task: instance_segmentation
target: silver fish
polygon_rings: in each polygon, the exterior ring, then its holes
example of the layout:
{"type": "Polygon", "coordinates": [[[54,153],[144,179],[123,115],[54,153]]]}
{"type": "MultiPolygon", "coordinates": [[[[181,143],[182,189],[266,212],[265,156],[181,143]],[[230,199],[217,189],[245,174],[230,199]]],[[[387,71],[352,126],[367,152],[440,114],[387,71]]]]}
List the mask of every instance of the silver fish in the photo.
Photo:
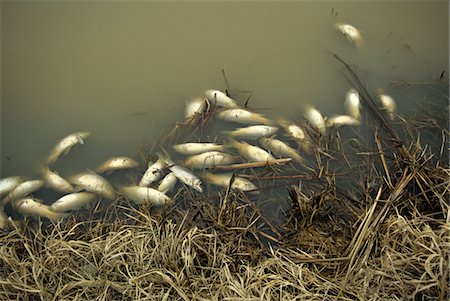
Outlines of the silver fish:
{"type": "Polygon", "coordinates": [[[73,193],[65,195],[57,200],[51,205],[49,209],[55,212],[61,213],[73,210],[77,210],[88,204],[98,198],[96,194],[88,192],[79,192],[77,193],[73,193]]]}
{"type": "MultiPolygon", "coordinates": [[[[229,173],[217,174],[206,172],[203,175],[205,179],[210,183],[214,185],[224,187],[228,187],[230,183],[233,174],[229,173]]],[[[236,190],[245,191],[243,192],[251,191],[256,194],[259,192],[254,190],[258,189],[252,182],[246,179],[241,177],[235,176],[232,183],[230,188],[236,190]]]]}
{"type": "Polygon", "coordinates": [[[137,204],[150,203],[154,205],[160,206],[170,202],[171,199],[164,193],[155,189],[147,187],[135,186],[129,186],[125,187],[122,187],[122,192],[130,199],[137,204]]]}
{"type": "Polygon", "coordinates": [[[387,113],[389,117],[390,120],[394,120],[396,116],[397,106],[395,101],[393,97],[389,95],[382,92],[378,94],[381,104],[383,108],[387,113]]]}
{"type": "Polygon", "coordinates": [[[114,157],[106,161],[97,168],[96,171],[98,173],[111,172],[117,170],[135,168],[139,166],[139,163],[133,159],[128,157],[124,157],[123,156],[119,157],[114,157]]]}
{"type": "Polygon", "coordinates": [[[177,179],[173,172],[170,172],[161,180],[159,185],[157,188],[157,190],[162,192],[165,193],[166,193],[172,190],[175,186],[177,182],[177,179]]]}
{"type": "Polygon", "coordinates": [[[235,100],[229,97],[224,93],[222,91],[216,90],[207,90],[206,92],[205,90],[205,95],[210,102],[215,105],[223,107],[232,109],[234,108],[238,108],[239,106],[235,100]]]}
{"type": "Polygon", "coordinates": [[[217,118],[227,121],[240,123],[245,124],[262,124],[269,125],[273,122],[260,114],[249,111],[245,109],[238,108],[236,109],[230,109],[222,111],[217,114],[217,118]]]}
{"type": "Polygon", "coordinates": [[[73,184],[78,185],[85,190],[89,192],[92,192],[103,197],[113,200],[116,198],[116,194],[113,188],[108,181],[99,175],[93,172],[84,172],[76,175],[69,178],[69,182],[73,184]]]}
{"type": "Polygon", "coordinates": [[[175,151],[181,154],[188,155],[194,155],[210,151],[225,151],[225,150],[230,147],[224,145],[220,145],[216,143],[194,143],[190,142],[192,143],[186,143],[174,145],[172,146],[175,151]]]}
{"type": "Polygon", "coordinates": [[[348,115],[349,115],[355,119],[360,120],[361,116],[360,117],[360,112],[361,106],[360,99],[358,91],[354,88],[351,88],[347,93],[345,98],[344,107],[348,115]]]}
{"type": "Polygon", "coordinates": [[[258,141],[264,148],[281,157],[288,157],[293,159],[297,161],[298,162],[304,163],[305,161],[298,153],[297,151],[282,141],[274,138],[267,138],[263,137],[258,140],[258,141]]]}
{"type": "Polygon", "coordinates": [[[59,192],[70,193],[75,191],[73,186],[67,181],[63,178],[57,173],[52,171],[47,167],[43,167],[41,170],[41,173],[44,181],[46,185],[54,190],[59,192]]]}
{"type": "Polygon", "coordinates": [[[278,131],[278,128],[273,126],[261,125],[253,125],[255,126],[251,126],[243,128],[238,128],[232,131],[224,131],[223,133],[228,135],[232,137],[237,137],[245,139],[257,139],[262,137],[266,137],[270,136],[274,134],[278,131]]]}
{"type": "Polygon", "coordinates": [[[11,191],[21,183],[25,180],[24,179],[23,177],[15,176],[10,176],[12,177],[8,177],[0,179],[0,198],[4,195],[5,195],[11,191]]]}
{"type": "Polygon", "coordinates": [[[37,216],[47,218],[51,220],[56,221],[68,216],[70,214],[64,213],[60,213],[54,212],[50,210],[50,206],[43,204],[41,200],[33,198],[24,198],[26,199],[21,199],[14,202],[13,206],[17,211],[23,215],[28,216],[37,216]]]}
{"type": "Polygon", "coordinates": [[[5,198],[6,202],[11,202],[25,197],[31,193],[36,191],[43,187],[44,185],[44,181],[40,180],[32,180],[21,183],[12,190],[9,193],[5,198]]]}
{"type": "Polygon", "coordinates": [[[321,134],[325,134],[326,132],[326,127],[324,119],[322,115],[318,110],[313,107],[309,105],[305,105],[305,117],[312,126],[318,130],[321,134]]]}
{"type": "Polygon", "coordinates": [[[207,107],[207,99],[199,97],[197,98],[196,98],[186,102],[185,111],[185,121],[187,122],[194,121],[197,116],[198,116],[206,111],[207,107]]]}
{"type": "Polygon", "coordinates": [[[361,31],[359,30],[355,27],[349,24],[341,23],[336,23],[335,25],[336,29],[344,35],[347,39],[349,41],[353,43],[359,48],[363,47],[364,43],[364,40],[361,31]]]}
{"type": "Polygon", "coordinates": [[[156,181],[162,177],[162,172],[166,167],[166,166],[163,160],[157,160],[156,162],[152,164],[153,163],[149,162],[149,166],[148,168],[142,177],[141,180],[138,185],[139,186],[145,187],[156,181]]]}
{"type": "Polygon", "coordinates": [[[175,177],[179,179],[180,181],[189,186],[200,192],[203,192],[202,183],[200,179],[194,175],[191,171],[184,167],[179,165],[177,165],[167,156],[162,155],[164,154],[158,154],[161,160],[165,161],[164,162],[168,167],[170,171],[174,173],[175,177]]]}
{"type": "Polygon", "coordinates": [[[220,166],[232,164],[237,162],[238,158],[235,156],[226,153],[215,151],[207,152],[191,156],[190,156],[184,161],[184,165],[189,168],[196,169],[210,168],[216,166],[220,166]]]}
{"type": "Polygon", "coordinates": [[[62,154],[66,155],[74,145],[79,144],[84,144],[84,139],[85,139],[91,134],[88,132],[77,132],[67,136],[58,142],[58,143],[51,152],[47,160],[47,165],[54,163],[62,154]]]}
{"type": "Polygon", "coordinates": [[[251,162],[264,162],[275,159],[271,154],[264,150],[256,146],[248,144],[249,143],[243,142],[239,142],[235,140],[230,139],[231,145],[236,148],[241,155],[251,162]]]}
{"type": "Polygon", "coordinates": [[[345,115],[337,115],[339,116],[334,116],[326,120],[326,124],[329,126],[338,127],[346,125],[360,125],[360,121],[351,116],[345,115]]]}

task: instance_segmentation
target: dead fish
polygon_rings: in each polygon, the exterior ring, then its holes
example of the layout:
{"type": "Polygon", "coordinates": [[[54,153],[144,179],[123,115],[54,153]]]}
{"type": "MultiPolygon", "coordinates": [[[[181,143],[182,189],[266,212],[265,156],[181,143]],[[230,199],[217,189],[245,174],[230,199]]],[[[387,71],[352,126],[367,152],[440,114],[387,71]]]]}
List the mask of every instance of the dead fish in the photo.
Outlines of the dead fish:
{"type": "Polygon", "coordinates": [[[50,206],[43,204],[42,200],[37,199],[33,198],[26,198],[18,200],[13,203],[13,208],[23,215],[26,216],[37,216],[47,218],[51,220],[56,221],[68,216],[68,213],[62,213],[54,212],[50,210],[50,206]]]}
{"type": "Polygon", "coordinates": [[[89,192],[91,192],[114,201],[115,197],[116,199],[116,194],[113,188],[108,181],[99,175],[93,172],[89,171],[88,172],[84,172],[76,175],[69,178],[69,182],[75,185],[77,185],[81,188],[89,192]]]}
{"type": "Polygon", "coordinates": [[[126,169],[135,168],[139,166],[139,163],[133,159],[132,159],[128,157],[120,156],[122,157],[114,157],[106,161],[97,168],[96,171],[97,173],[112,172],[112,171],[126,169]]]}
{"type": "Polygon", "coordinates": [[[302,149],[304,151],[309,154],[313,153],[312,152],[312,143],[311,139],[307,134],[304,129],[300,127],[300,126],[289,121],[284,119],[279,119],[278,122],[284,129],[287,133],[302,149]]]}
{"type": "Polygon", "coordinates": [[[74,145],[79,144],[84,144],[84,139],[85,139],[91,134],[88,132],[77,132],[67,136],[58,142],[58,143],[51,152],[47,160],[47,165],[54,163],[62,154],[66,155],[74,145]]]}
{"type": "Polygon", "coordinates": [[[60,213],[79,209],[83,207],[98,198],[96,194],[88,192],[80,192],[76,193],[73,193],[65,195],[53,203],[49,208],[51,211],[60,213]]]}
{"type": "Polygon", "coordinates": [[[8,194],[5,199],[6,203],[21,199],[29,195],[29,194],[38,190],[44,186],[44,181],[40,180],[31,180],[22,183],[18,185],[12,190],[8,194]]]}
{"type": "Polygon", "coordinates": [[[240,123],[245,124],[262,124],[269,125],[273,122],[260,114],[249,111],[244,109],[239,108],[237,109],[230,109],[222,111],[217,114],[217,118],[227,121],[240,123]]]}
{"type": "Polygon", "coordinates": [[[298,162],[304,163],[305,161],[296,150],[291,147],[282,141],[274,138],[269,138],[263,137],[259,139],[258,140],[258,141],[264,148],[281,157],[288,157],[293,159],[298,162]]]}
{"type": "Polygon", "coordinates": [[[175,177],[185,184],[191,187],[200,192],[203,192],[202,183],[200,179],[196,176],[189,170],[183,166],[177,165],[167,156],[159,153],[158,155],[161,160],[163,160],[166,165],[169,169],[170,171],[174,173],[175,177]]]}
{"type": "Polygon", "coordinates": [[[235,147],[242,156],[251,162],[264,162],[275,159],[271,154],[264,150],[256,146],[248,144],[249,143],[243,142],[239,142],[235,140],[231,139],[230,138],[230,142],[233,147],[235,147]]]}
{"type": "Polygon", "coordinates": [[[170,172],[161,180],[159,185],[157,188],[157,190],[163,193],[166,193],[170,191],[175,187],[177,180],[177,179],[173,172],[170,172]]]}
{"type": "Polygon", "coordinates": [[[345,115],[337,115],[339,116],[334,116],[326,120],[326,124],[329,126],[338,127],[348,125],[360,125],[360,121],[351,116],[345,115]]]}
{"type": "Polygon", "coordinates": [[[207,152],[191,156],[190,156],[184,161],[184,165],[189,168],[195,169],[199,169],[210,168],[216,166],[220,166],[227,165],[238,162],[238,157],[226,153],[214,151],[207,152]]]}
{"type": "Polygon", "coordinates": [[[194,120],[198,115],[202,114],[206,111],[207,107],[207,99],[200,97],[193,99],[186,102],[185,111],[185,121],[189,122],[190,121],[194,120]]]}
{"type": "Polygon", "coordinates": [[[166,167],[166,166],[163,160],[157,160],[156,162],[152,164],[153,163],[149,162],[149,166],[148,168],[142,177],[140,182],[139,182],[138,186],[146,187],[150,185],[152,183],[158,180],[162,177],[162,172],[166,167]]]}
{"type": "Polygon", "coordinates": [[[220,145],[216,143],[182,143],[184,144],[180,144],[174,145],[172,146],[175,151],[181,154],[188,155],[194,155],[210,151],[225,151],[225,150],[230,147],[224,145],[220,145]]]}
{"type": "Polygon", "coordinates": [[[351,25],[343,23],[336,23],[335,25],[336,29],[344,35],[347,39],[349,41],[353,43],[359,48],[361,48],[364,44],[364,40],[362,34],[362,32],[355,27],[351,25]]]}
{"type": "Polygon", "coordinates": [[[209,101],[213,104],[226,108],[232,109],[235,108],[239,108],[239,106],[235,100],[227,96],[224,92],[217,90],[207,90],[206,92],[205,90],[205,95],[209,101]]]}
{"type": "Polygon", "coordinates": [[[345,98],[344,107],[348,115],[349,115],[355,119],[360,120],[361,116],[360,117],[360,112],[361,106],[360,99],[358,91],[354,88],[351,88],[347,93],[345,98]]]}
{"type": "Polygon", "coordinates": [[[395,101],[393,97],[389,95],[384,93],[382,89],[380,89],[378,95],[379,98],[382,106],[385,111],[386,111],[388,115],[390,120],[394,120],[396,116],[397,106],[395,101]]]}
{"type": "Polygon", "coordinates": [[[52,189],[56,191],[66,193],[70,193],[75,191],[73,186],[67,181],[63,178],[57,173],[53,171],[52,171],[47,167],[42,167],[41,172],[44,181],[46,185],[47,186],[52,189]]]}
{"type": "Polygon", "coordinates": [[[273,126],[261,125],[253,125],[255,126],[251,126],[243,128],[238,128],[232,131],[223,131],[224,134],[227,134],[232,137],[237,137],[247,139],[258,139],[258,138],[270,136],[274,134],[278,131],[278,128],[273,126]]]}
{"type": "MultiPolygon", "coordinates": [[[[217,174],[206,172],[202,175],[208,182],[214,185],[224,187],[228,187],[232,178],[233,174],[229,173],[217,174]]],[[[232,183],[230,188],[234,190],[239,190],[244,192],[251,191],[257,195],[259,191],[253,191],[258,189],[252,182],[246,179],[241,177],[235,176],[232,183]]]]}
{"type": "Polygon", "coordinates": [[[127,197],[137,204],[150,203],[154,205],[161,206],[171,201],[170,197],[169,197],[164,193],[155,189],[147,187],[135,186],[128,186],[126,187],[122,187],[122,191],[126,197],[127,197]]]}
{"type": "Polygon", "coordinates": [[[0,179],[0,198],[4,195],[5,195],[11,191],[16,187],[23,182],[24,182],[24,178],[23,177],[15,176],[10,176],[12,177],[8,177],[0,179]]]}
{"type": "Polygon", "coordinates": [[[309,105],[305,105],[305,117],[310,124],[315,128],[322,134],[324,135],[326,132],[326,128],[325,121],[322,115],[318,110],[313,107],[309,105]]]}

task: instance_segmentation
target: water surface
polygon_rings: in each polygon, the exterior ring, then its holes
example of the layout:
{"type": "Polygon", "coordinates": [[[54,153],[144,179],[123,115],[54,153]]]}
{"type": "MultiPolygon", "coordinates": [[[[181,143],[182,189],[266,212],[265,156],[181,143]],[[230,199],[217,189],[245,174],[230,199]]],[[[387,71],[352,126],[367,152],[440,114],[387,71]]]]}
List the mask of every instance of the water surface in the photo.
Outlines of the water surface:
{"type": "MultiPolygon", "coordinates": [[[[133,155],[140,145],[150,142],[167,133],[182,116],[185,101],[211,88],[225,89],[221,69],[225,67],[233,96],[243,102],[249,95],[238,91],[252,91],[250,107],[271,117],[299,118],[302,114],[302,105],[307,102],[316,106],[326,115],[345,113],[342,104],[349,85],[340,73],[341,68],[328,53],[333,51],[358,67],[365,82],[372,89],[386,87],[391,80],[429,81],[438,78],[443,70],[448,74],[449,35],[448,28],[449,5],[447,1],[399,2],[191,2],[39,2],[3,1],[1,5],[1,176],[20,175],[35,177],[41,165],[57,140],[72,132],[86,130],[93,132],[85,145],[76,149],[58,163],[58,169],[64,174],[95,167],[104,160],[114,155],[133,155]],[[332,27],[335,22],[348,22],[364,31],[365,47],[358,50],[332,27]]],[[[406,113],[420,97],[414,91],[390,90],[398,99],[401,113],[406,113]]]]}

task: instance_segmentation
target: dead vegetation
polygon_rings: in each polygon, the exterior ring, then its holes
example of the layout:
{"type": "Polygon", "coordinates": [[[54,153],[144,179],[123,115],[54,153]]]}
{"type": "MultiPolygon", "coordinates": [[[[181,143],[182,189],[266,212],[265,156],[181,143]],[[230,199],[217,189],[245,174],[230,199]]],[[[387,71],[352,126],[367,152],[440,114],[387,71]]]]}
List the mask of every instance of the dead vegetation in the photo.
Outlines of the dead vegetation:
{"type": "MultiPolygon", "coordinates": [[[[98,212],[96,207],[81,212],[58,224],[32,219],[12,224],[12,228],[0,234],[0,300],[446,300],[449,296],[449,258],[450,242],[448,142],[448,96],[442,96],[442,104],[425,105],[410,119],[401,118],[395,126],[387,122],[350,66],[341,60],[352,84],[358,89],[372,119],[367,121],[367,133],[334,131],[325,137],[310,131],[317,147],[308,167],[289,163],[285,166],[272,166],[242,175],[259,181],[259,186],[279,189],[281,198],[288,199],[291,205],[283,224],[275,222],[263,209],[264,191],[257,197],[227,190],[213,191],[201,195],[184,188],[180,190],[172,204],[162,210],[149,207],[138,207],[121,198],[98,212]]],[[[176,128],[170,138],[178,132],[181,128],[176,128]]]]}

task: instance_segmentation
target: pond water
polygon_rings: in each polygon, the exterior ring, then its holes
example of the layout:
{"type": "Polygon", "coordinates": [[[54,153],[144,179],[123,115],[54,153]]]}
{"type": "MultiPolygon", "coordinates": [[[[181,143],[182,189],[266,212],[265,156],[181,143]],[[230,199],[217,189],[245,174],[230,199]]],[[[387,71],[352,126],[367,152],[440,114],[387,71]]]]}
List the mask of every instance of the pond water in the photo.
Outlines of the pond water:
{"type": "MultiPolygon", "coordinates": [[[[84,146],[78,147],[57,164],[62,175],[94,167],[110,157],[120,155],[133,155],[141,145],[151,142],[168,132],[183,116],[185,101],[202,94],[206,89],[225,89],[221,69],[225,68],[233,97],[244,102],[251,90],[250,108],[271,117],[300,118],[303,103],[311,103],[327,115],[344,113],[343,104],[345,93],[350,87],[340,72],[341,67],[328,52],[333,52],[357,66],[364,81],[373,92],[380,87],[386,87],[391,80],[431,81],[439,78],[443,69],[447,79],[449,48],[449,1],[395,2],[361,1],[341,2],[294,2],[151,1],[147,2],[54,2],[2,1],[1,6],[1,177],[16,175],[35,177],[48,154],[58,140],[70,133],[78,131],[90,131],[91,135],[84,146]],[[359,50],[332,27],[337,22],[349,23],[363,31],[365,46],[359,50]]],[[[419,97],[413,93],[388,89],[397,98],[400,112],[406,114],[419,97]]]]}

